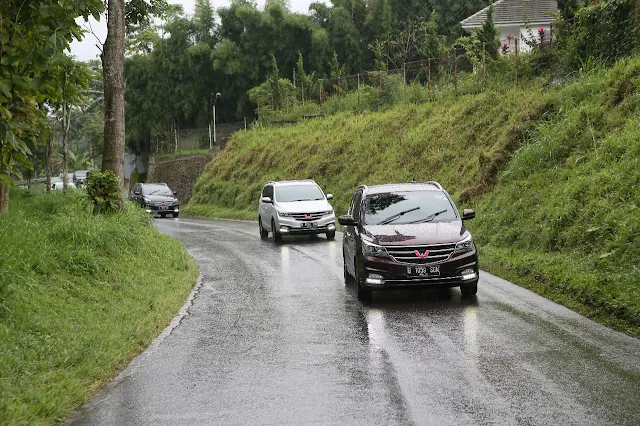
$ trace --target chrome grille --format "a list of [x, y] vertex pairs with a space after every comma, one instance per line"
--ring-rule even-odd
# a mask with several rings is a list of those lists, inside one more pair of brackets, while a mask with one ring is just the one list
[[291, 216], [295, 219], [299, 221], [315, 221], [323, 217], [325, 213], [321, 212], [316, 212], [318, 213], [292, 213]]
[[[388, 253], [399, 263], [418, 264], [425, 264], [441, 262], [448, 259], [454, 251], [456, 244], [451, 244], [434, 245], [420, 246], [385, 246]], [[426, 251], [430, 251], [426, 257], [422, 258], [415, 253], [418, 252], [423, 255]]]

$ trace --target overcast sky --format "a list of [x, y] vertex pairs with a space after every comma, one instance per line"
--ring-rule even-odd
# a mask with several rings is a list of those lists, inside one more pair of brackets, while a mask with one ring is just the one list
[[[104, 20], [100, 22], [91, 19], [89, 23], [85, 23], [81, 18], [77, 21], [87, 28], [91, 27], [95, 35], [86, 32], [84, 39], [80, 42], [74, 42], [71, 46], [71, 54], [81, 61], [85, 61], [93, 59], [98, 59], [100, 52], [97, 46], [98, 42], [97, 37], [102, 44], [105, 40], [107, 31]], [[329, 0], [289, 0], [290, 7], [292, 11], [302, 13], [308, 13], [308, 5], [316, 1], [330, 3]], [[169, 0], [169, 4], [182, 4], [186, 14], [192, 15], [193, 13], [196, 0]], [[230, 0], [212, 0], [211, 3], [214, 9], [221, 7], [229, 6]], [[256, 0], [257, 4], [262, 7], [266, 1], [263, 0]]]

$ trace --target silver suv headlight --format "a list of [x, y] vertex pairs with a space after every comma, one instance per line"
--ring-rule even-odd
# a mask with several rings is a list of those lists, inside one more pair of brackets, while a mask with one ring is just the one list
[[464, 239], [456, 244], [454, 251], [454, 254], [458, 254], [468, 252], [473, 250], [474, 246], [472, 237], [469, 235]]
[[279, 210], [277, 210], [277, 212], [278, 216], [283, 217], [292, 217], [292, 214], [290, 213]]
[[321, 212], [323, 217], [324, 216], [325, 216], [334, 214], [334, 210], [332, 209], [331, 209], [323, 212]]
[[362, 240], [363, 255], [367, 256], [386, 257], [390, 257], [385, 247], [378, 245]]

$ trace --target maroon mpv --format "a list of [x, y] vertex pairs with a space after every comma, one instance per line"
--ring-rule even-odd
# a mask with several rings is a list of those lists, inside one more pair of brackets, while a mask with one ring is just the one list
[[475, 211], [466, 208], [461, 216], [449, 194], [436, 182], [421, 183], [395, 184], [372, 186], [360, 186], [354, 194], [347, 215], [340, 216], [338, 220], [344, 227], [343, 250], [345, 283], [351, 276], [356, 280], [358, 299], [368, 298], [373, 290], [393, 289], [425, 286], [460, 287], [463, 296], [476, 295], [479, 275], [477, 252], [471, 236], [463, 222], [475, 218]]

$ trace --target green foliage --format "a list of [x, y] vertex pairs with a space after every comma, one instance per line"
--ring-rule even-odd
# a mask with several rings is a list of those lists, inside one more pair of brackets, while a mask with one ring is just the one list
[[94, 214], [105, 213], [110, 213], [121, 210], [122, 206], [121, 197], [121, 190], [120, 181], [117, 175], [110, 171], [92, 171], [86, 182], [86, 189], [88, 198], [94, 207]]
[[8, 0], [0, 2], [0, 181], [8, 182], [12, 174], [19, 174], [19, 167], [31, 168], [29, 157], [36, 144], [37, 136], [48, 133], [48, 122], [41, 106], [46, 102], [56, 103], [62, 99], [62, 87], [64, 80], [59, 78], [58, 71], [66, 66], [63, 52], [69, 45], [73, 39], [81, 39], [81, 27], [75, 22], [76, 18], [92, 15], [97, 19], [104, 5], [100, 0], [91, 0], [80, 2], [51, 2], [40, 0], [30, 1], [27, 8], [24, 1]]
[[609, 0], [586, 6], [576, 10], [571, 6], [569, 14], [575, 12], [575, 16], [559, 22], [556, 34], [557, 44], [561, 52], [563, 64], [566, 70], [579, 70], [584, 63], [595, 60], [609, 66], [619, 59], [632, 54], [635, 48], [634, 18], [635, 14], [635, 0]]
[[497, 58], [499, 46], [499, 33], [493, 21], [493, 14], [495, 10], [492, 2], [487, 13], [487, 18], [480, 28], [475, 31], [475, 33], [480, 44], [481, 50], [483, 45], [487, 56], [491, 58]]
[[[148, 215], [137, 206], [127, 205], [121, 214], [94, 216], [81, 191], [62, 194], [59, 190], [48, 193], [15, 189], [12, 193], [9, 212], [0, 216], [0, 247], [12, 249], [0, 251], [0, 395], [0, 425], [19, 425], [58, 424], [89, 398], [102, 383], [116, 373], [149, 344], [177, 312], [197, 280], [197, 266], [179, 242], [161, 234], [148, 224]], [[163, 277], [157, 281], [149, 277]]]

